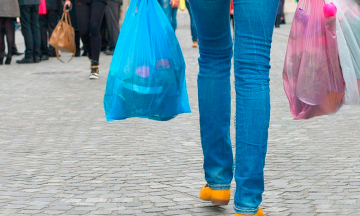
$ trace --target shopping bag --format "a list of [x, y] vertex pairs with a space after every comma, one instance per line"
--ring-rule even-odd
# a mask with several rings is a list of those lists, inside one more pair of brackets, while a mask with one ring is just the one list
[[354, 105], [360, 105], [360, 96], [359, 92], [360, 86], [360, 6], [353, 0], [325, 0], [329, 3], [334, 3], [338, 9], [337, 20], [337, 28], [339, 55], [341, 65], [346, 86], [345, 99], [345, 104]]
[[57, 59], [64, 63], [65, 62], [61, 60], [59, 56], [59, 50], [63, 52], [71, 53], [73, 54], [71, 58], [70, 58], [68, 62], [70, 62], [76, 53], [75, 36], [74, 28], [72, 26], [69, 11], [64, 11], [60, 20], [54, 30], [50, 38], [49, 43], [49, 44], [55, 48]]
[[344, 104], [345, 84], [340, 66], [336, 30], [336, 14], [325, 16], [324, 6], [325, 6], [324, 0], [301, 0], [298, 4], [290, 32], [283, 73], [284, 88], [290, 104], [290, 110], [295, 119], [307, 119], [317, 116], [335, 113]]
[[47, 0], [41, 0], [41, 2], [39, 6], [39, 15], [46, 15], [47, 14], [46, 1]]
[[185, 62], [179, 44], [172, 27], [162, 9], [156, 0], [136, 0], [131, 2], [121, 30], [110, 67], [104, 98], [104, 106], [106, 117], [108, 121], [137, 117], [163, 121], [169, 120], [182, 113], [189, 113], [190, 110], [186, 88], [185, 75]]

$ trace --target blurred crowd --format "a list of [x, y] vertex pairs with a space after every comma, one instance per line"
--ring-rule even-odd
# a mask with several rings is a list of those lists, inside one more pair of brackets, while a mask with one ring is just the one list
[[[99, 58], [101, 51], [108, 55], [112, 55], [114, 51], [118, 37], [130, 0], [3, 0], [2, 7], [0, 7], [0, 65], [4, 64], [11, 64], [12, 55], [25, 55], [22, 59], [15, 61], [19, 64], [30, 64], [48, 60], [49, 58], [57, 56], [54, 48], [49, 43], [49, 39], [60, 19], [63, 12], [68, 11], [71, 18], [71, 22], [75, 32], [75, 38], [76, 50], [75, 57], [86, 56], [91, 60], [91, 73], [90, 78], [98, 78], [99, 72]], [[175, 32], [177, 26], [176, 16], [180, 0], [158, 0]], [[25, 43], [25, 49], [24, 53], [19, 52], [16, 45], [15, 38], [15, 31], [20, 27]], [[191, 22], [192, 47], [197, 47], [197, 36], [195, 24], [192, 16], [188, 0], [185, 1], [190, 16]], [[4, 48], [7, 47], [7, 52]]]
[[[4, 64], [11, 64], [12, 55], [25, 55], [22, 59], [15, 61], [19, 64], [25, 64], [38, 63], [57, 56], [54, 48], [49, 43], [49, 39], [52, 33], [59, 21], [64, 10], [69, 11], [72, 25], [75, 31], [75, 36], [76, 50], [75, 57], [86, 56], [91, 60], [91, 78], [98, 78], [99, 72], [99, 58], [101, 51], [108, 55], [112, 55], [114, 51], [118, 37], [130, 0], [3, 0], [2, 7], [0, 7], [0, 65]], [[177, 26], [177, 12], [181, 0], [158, 0], [175, 32]], [[191, 9], [189, 4], [189, 0], [185, 0], [186, 7], [190, 16], [190, 23], [192, 43], [192, 47], [198, 47], [198, 37], [196, 28]], [[20, 27], [25, 43], [25, 50], [22, 54], [17, 48], [15, 40], [15, 30]], [[276, 18], [275, 27], [279, 27], [285, 20], [283, 10], [284, 0], [280, 0], [277, 19]], [[233, 4], [231, 0], [230, 18], [234, 20]]]
[[[5, 1], [0, 8], [0, 64], [4, 64], [4, 57], [6, 56], [5, 64], [10, 64], [12, 55], [20, 55], [25, 54], [23, 59], [16, 61], [20, 64], [35, 63], [48, 60], [51, 57], [56, 57], [54, 46], [49, 46], [48, 41], [62, 14], [64, 2], [63, 0], [3, 0]], [[97, 1], [104, 9], [96, 8], [92, 11], [87, 11], [86, 5], [91, 4], [93, 0], [71, 0], [71, 8], [70, 13], [71, 17], [71, 21], [75, 31], [75, 38], [77, 49], [75, 56], [88, 56], [90, 50], [82, 48], [85, 51], [81, 54], [80, 41], [88, 40], [87, 34], [91, 30], [98, 30], [102, 37], [100, 50], [105, 52], [108, 56], [113, 53], [123, 18], [130, 0], [109, 0], [105, 2]], [[16, 28], [20, 28], [25, 41], [25, 53], [20, 53], [16, 47], [15, 38], [15, 32]], [[90, 25], [90, 29], [86, 29], [88, 25], [86, 18], [92, 16], [99, 26], [97, 27]], [[41, 9], [40, 4], [45, 4], [45, 11]], [[7, 44], [7, 53], [5, 53], [5, 37]], [[81, 37], [80, 30], [83, 30], [84, 37]], [[78, 21], [86, 23], [78, 24]], [[81, 10], [76, 10], [77, 6]], [[95, 12], [99, 12], [97, 17]], [[122, 7], [123, 3], [127, 4]], [[85, 29], [81, 29], [83, 26]]]

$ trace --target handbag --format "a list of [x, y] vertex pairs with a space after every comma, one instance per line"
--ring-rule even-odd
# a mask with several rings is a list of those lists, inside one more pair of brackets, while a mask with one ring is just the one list
[[73, 53], [72, 57], [70, 58], [68, 62], [70, 62], [75, 55], [76, 51], [75, 38], [75, 33], [71, 23], [70, 15], [68, 11], [64, 11], [60, 20], [53, 32], [50, 38], [49, 44], [55, 48], [57, 59], [64, 63], [65, 62], [61, 60], [59, 56], [59, 50], [62, 52]]

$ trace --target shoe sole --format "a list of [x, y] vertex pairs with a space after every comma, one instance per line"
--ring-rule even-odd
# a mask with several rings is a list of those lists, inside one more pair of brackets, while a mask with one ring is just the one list
[[18, 64], [34, 64], [34, 62], [15, 62]]
[[98, 79], [100, 77], [96, 76], [90, 76], [89, 79]]
[[228, 205], [228, 204], [230, 200], [215, 199], [212, 198], [208, 200], [203, 199], [201, 200], [207, 201], [211, 201], [213, 205], [219, 206], [224, 205]]

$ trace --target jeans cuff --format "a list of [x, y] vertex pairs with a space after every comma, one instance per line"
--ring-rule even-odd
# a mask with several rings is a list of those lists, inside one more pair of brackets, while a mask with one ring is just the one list
[[257, 213], [258, 212], [258, 208], [252, 209], [245, 209], [234, 206], [234, 208], [235, 212], [240, 214], [247, 215], [253, 215]]
[[208, 182], [208, 185], [211, 189], [216, 190], [225, 190], [230, 189], [231, 185], [229, 184], [209, 184]]

